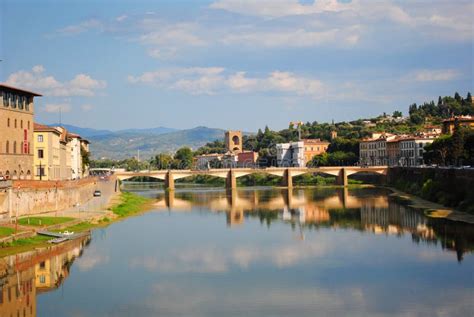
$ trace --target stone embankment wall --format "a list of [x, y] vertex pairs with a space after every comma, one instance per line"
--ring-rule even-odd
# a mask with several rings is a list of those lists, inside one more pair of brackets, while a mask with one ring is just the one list
[[67, 209], [72, 207], [77, 204], [83, 204], [93, 197], [93, 193], [97, 186], [98, 179], [93, 177], [72, 181], [43, 181], [23, 180], [13, 181], [10, 187], [4, 188], [0, 188], [0, 220], [11, 217], [28, 215]]
[[387, 177], [388, 184], [407, 192], [420, 196], [428, 200], [432, 201], [467, 212], [474, 213], [474, 169], [440, 168], [417, 168], [395, 167], [389, 169]]

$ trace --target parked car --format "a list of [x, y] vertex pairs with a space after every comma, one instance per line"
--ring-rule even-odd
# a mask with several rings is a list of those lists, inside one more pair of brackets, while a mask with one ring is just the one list
[[94, 197], [101, 197], [101, 191], [99, 190], [95, 190], [93, 194]]
[[0, 181], [2, 181], [7, 180], [3, 177], [5, 176], [0, 176]]

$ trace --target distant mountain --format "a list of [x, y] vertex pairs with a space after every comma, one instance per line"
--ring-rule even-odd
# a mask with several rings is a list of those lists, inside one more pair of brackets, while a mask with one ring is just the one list
[[109, 134], [113, 133], [112, 131], [108, 130], [100, 130], [89, 128], [85, 128], [79, 127], [72, 125], [55, 123], [53, 124], [49, 124], [49, 126], [60, 126], [60, 125], [64, 127], [69, 131], [73, 133], [78, 134], [85, 138], [89, 138], [91, 136], [95, 136]]
[[166, 152], [172, 153], [181, 147], [186, 146], [195, 149], [217, 139], [223, 139], [225, 131], [221, 129], [216, 129], [204, 127], [197, 127], [192, 129], [180, 130], [160, 134], [148, 131], [154, 129], [135, 129], [112, 132], [108, 134], [97, 135], [88, 137], [91, 142], [90, 146], [93, 158], [97, 159], [101, 158], [120, 159], [129, 158], [137, 155], [139, 149], [141, 158], [148, 158], [159, 153]]
[[164, 127], [158, 127], [154, 128], [136, 129], [128, 129], [116, 131], [116, 132], [123, 133], [136, 133], [153, 134], [157, 135], [162, 134], [179, 131], [180, 130], [172, 128]]
[[[148, 128], [140, 129], [128, 129], [116, 131], [106, 130], [100, 130], [89, 128], [84, 128], [72, 125], [62, 124], [68, 131], [78, 134], [86, 138], [93, 136], [97, 136], [104, 135], [120, 133], [119, 134], [125, 133], [152, 134], [156, 135], [173, 132], [180, 131], [177, 129], [165, 127]], [[54, 124], [50, 124], [50, 126], [58, 126], [61, 124], [56, 123]]]

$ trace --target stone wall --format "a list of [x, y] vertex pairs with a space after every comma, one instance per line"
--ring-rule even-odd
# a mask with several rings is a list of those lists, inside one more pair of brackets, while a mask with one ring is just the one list
[[0, 190], [0, 219], [15, 217], [17, 213], [21, 216], [67, 209], [72, 207], [77, 204], [83, 204], [93, 197], [93, 193], [96, 188], [97, 178], [89, 178], [76, 181], [13, 181], [12, 187]]

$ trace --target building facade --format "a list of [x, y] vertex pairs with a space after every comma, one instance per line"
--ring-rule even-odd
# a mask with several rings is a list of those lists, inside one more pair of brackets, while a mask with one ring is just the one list
[[418, 137], [414, 137], [408, 137], [400, 139], [399, 143], [400, 153], [399, 166], [419, 166], [424, 164], [423, 155], [425, 151], [424, 147], [432, 142], [436, 139], [433, 137], [428, 138]]
[[393, 140], [398, 136], [392, 134], [382, 133], [373, 133], [371, 137], [364, 139], [360, 142], [359, 149], [359, 164], [362, 166], [377, 166], [388, 165], [389, 158], [387, 148], [387, 142]]
[[41, 96], [39, 94], [6, 85], [0, 83], [0, 179], [32, 179], [33, 175], [33, 133], [34, 111], [34, 97]]
[[424, 147], [428, 144], [432, 143], [437, 137], [437, 134], [421, 133], [415, 136], [384, 134], [373, 134], [372, 138], [362, 140], [360, 144], [360, 151], [359, 164], [362, 166], [378, 166], [382, 165], [395, 166], [419, 166], [424, 164], [423, 155], [425, 151]]
[[34, 126], [34, 170], [35, 172], [34, 179], [39, 180], [68, 180], [81, 178], [88, 174], [87, 166], [83, 165], [82, 155], [82, 151], [89, 152], [89, 142], [78, 135], [70, 133], [63, 127], [51, 127], [36, 123]]
[[34, 171], [35, 171], [34, 178], [36, 180], [61, 180], [60, 142], [61, 132], [55, 128], [35, 123], [34, 126]]
[[319, 155], [325, 153], [330, 143], [316, 139], [305, 139], [300, 141], [288, 143], [284, 143], [278, 144], [276, 146], [277, 165], [281, 167], [305, 167], [312, 159], [315, 155]]
[[447, 134], [452, 134], [454, 131], [456, 121], [458, 121], [460, 125], [467, 128], [474, 129], [474, 117], [470, 116], [459, 116], [451, 118], [444, 120], [443, 119], [443, 124], [442, 133]]

